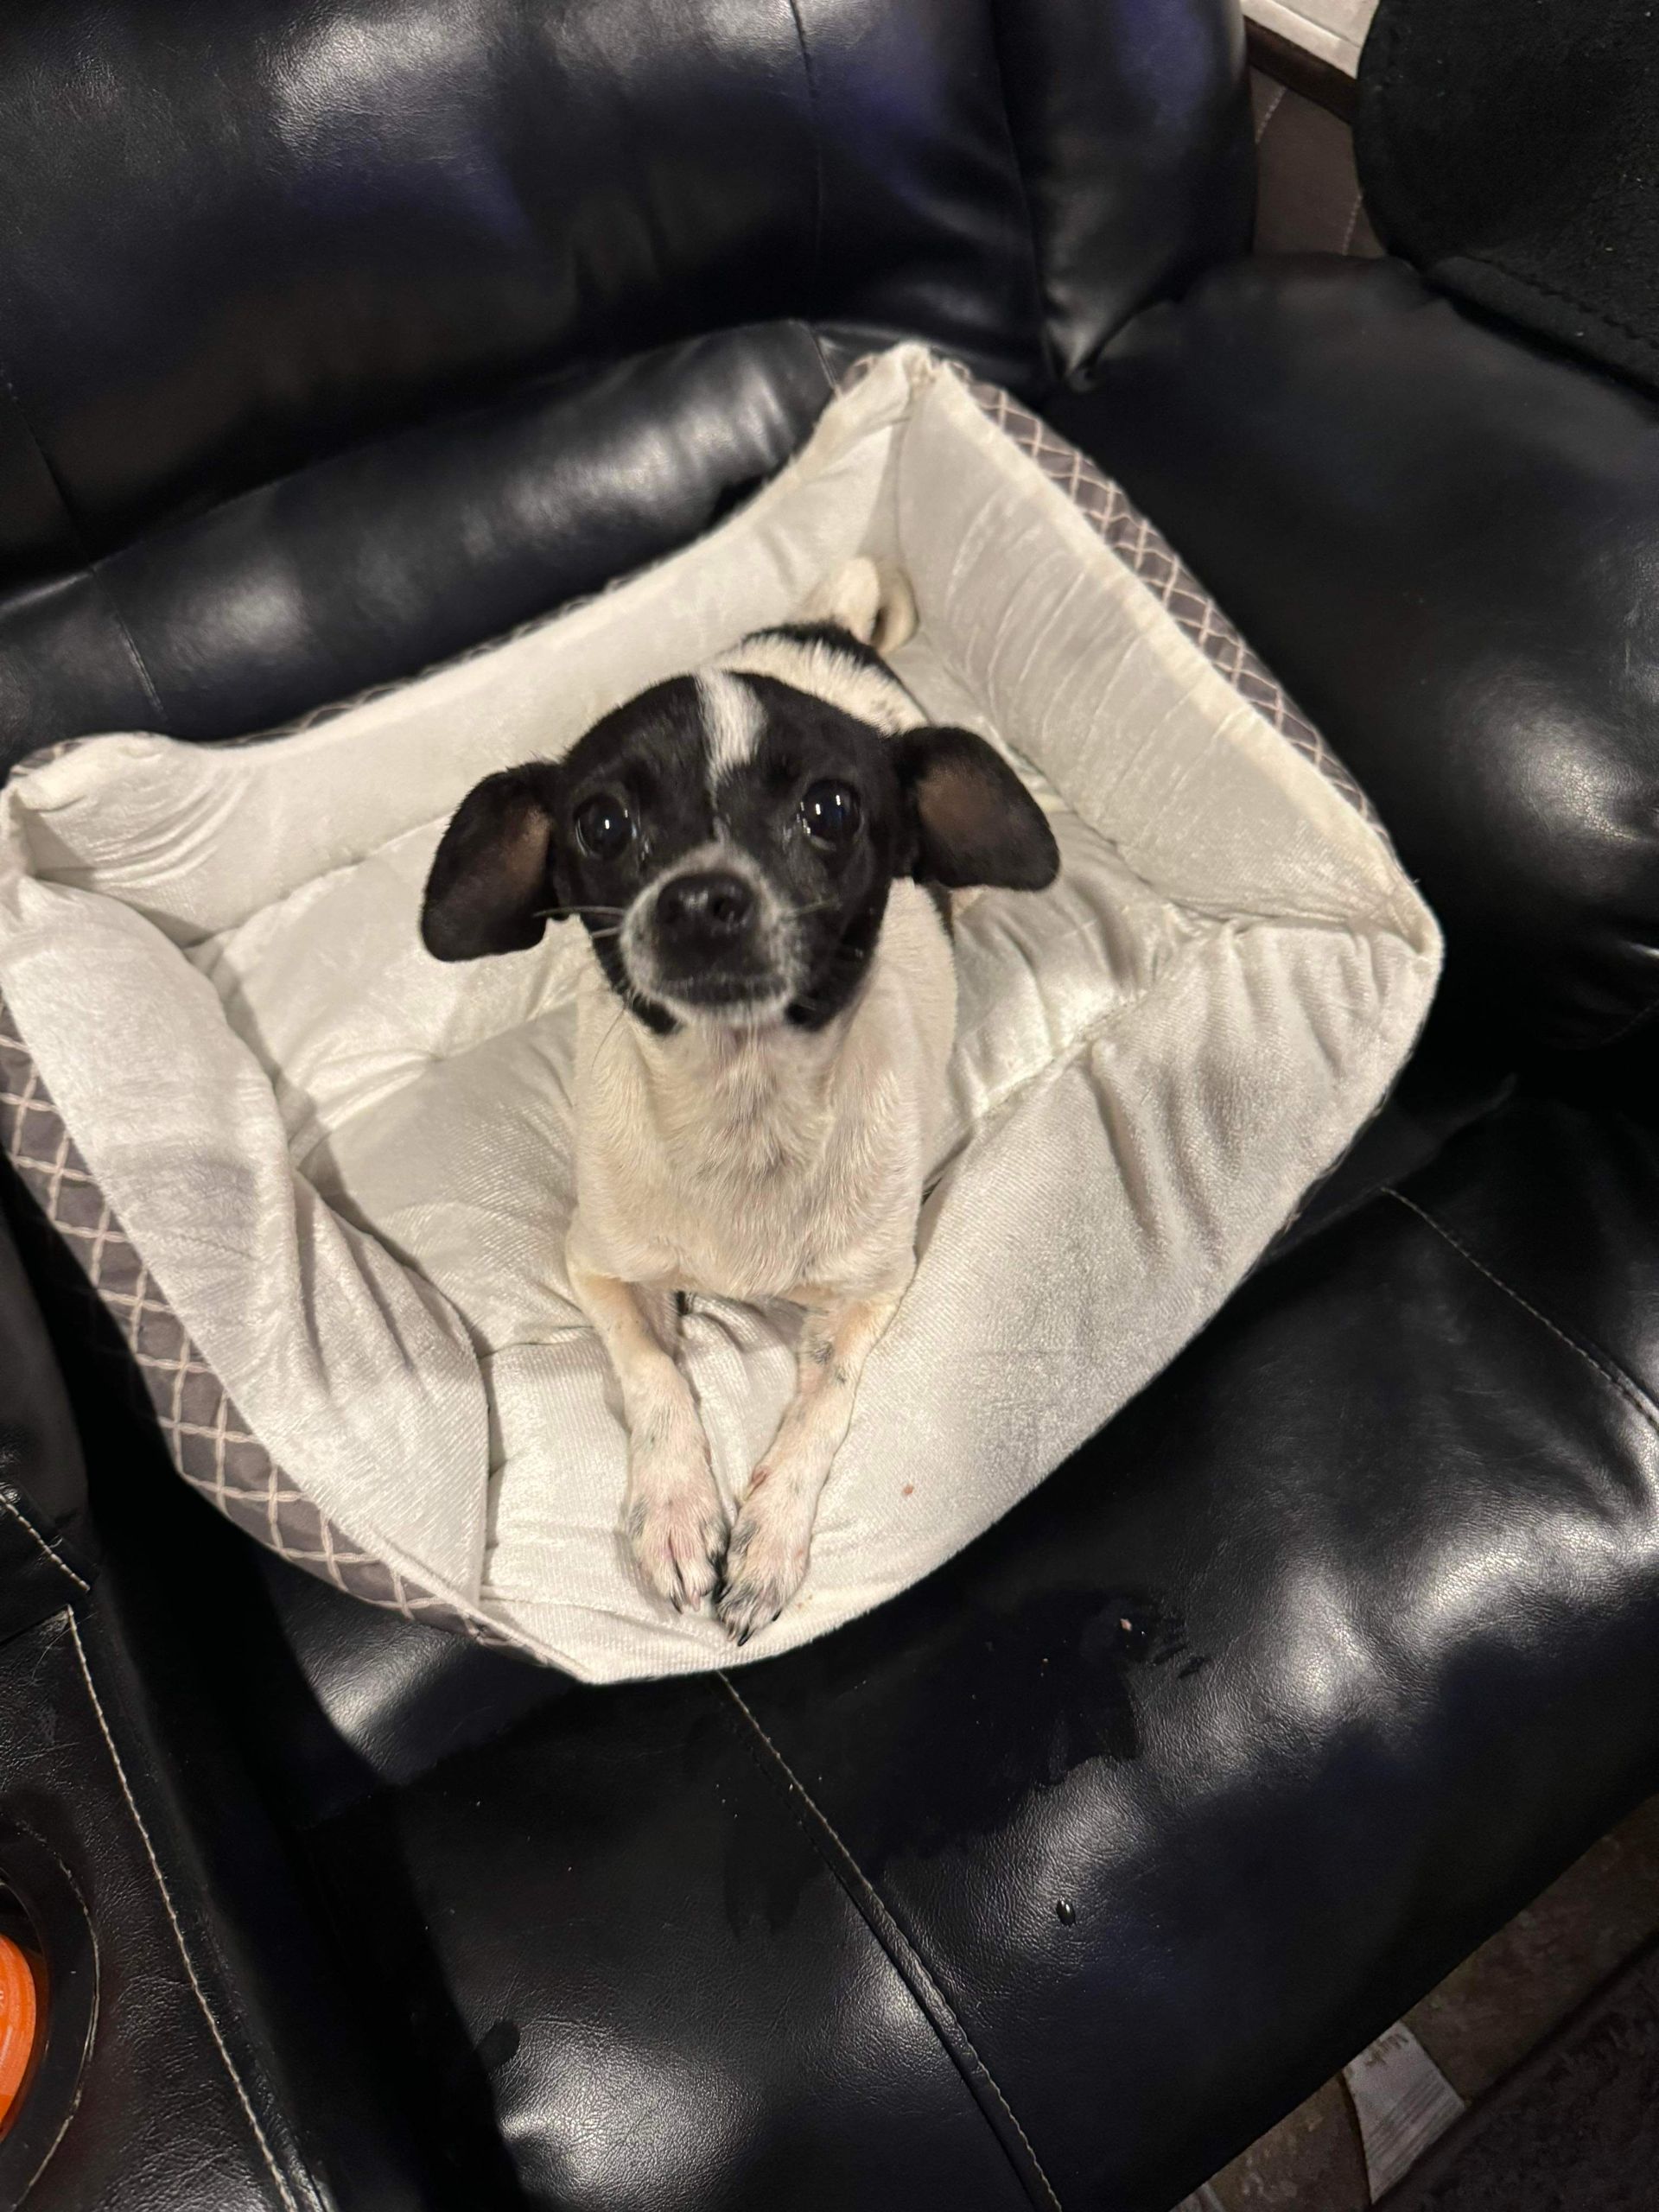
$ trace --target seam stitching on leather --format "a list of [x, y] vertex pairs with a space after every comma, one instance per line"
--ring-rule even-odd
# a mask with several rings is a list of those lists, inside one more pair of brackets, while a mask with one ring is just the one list
[[816, 297], [822, 271], [824, 229], [824, 163], [822, 114], [815, 72], [798, 0], [786, 0], [800, 52], [812, 120], [815, 181], [815, 196], [811, 273], [809, 286], [809, 296]]
[[1051, 296], [1037, 215], [1008, 99], [1008, 73], [1003, 51], [1002, 16], [999, 0], [992, 0], [989, 12], [991, 50], [995, 70], [1005, 136], [1014, 173], [1029, 246], [1039, 316], [1039, 336], [1045, 382], [1051, 386], [1059, 381], [1057, 366], [1058, 350], [1050, 326]]
[[105, 573], [102, 560], [88, 563], [87, 572], [96, 582], [131, 660], [144, 693], [157, 718], [158, 725], [165, 725], [167, 715], [149, 671]]
[[152, 1840], [133, 1794], [90, 1669], [78, 1622], [72, 1611], [67, 1617], [83, 1679], [118, 1783], [148, 1859], [184, 1966], [186, 1974], [286, 2212], [300, 2212], [300, 2208], [279, 2167], [199, 1977]]
[[84, 1592], [90, 1594], [91, 1585], [69, 1565], [35, 1526], [33, 1522], [10, 1497], [0, 1492], [0, 1505], [23, 1529], [46, 1558]]
[[[906, 1980], [913, 1973], [955, 2026], [966, 2052], [1014, 2131], [1042, 2187], [1050, 2212], [1062, 2212], [1061, 2203], [1020, 2120], [963, 2026], [961, 2018], [829, 1819], [802, 1783], [724, 1670], [715, 1676], [769, 1755], [789, 1792], [799, 1798], [823, 1834], [816, 1837], [797, 1812], [797, 1822], [844, 1887], [851, 1890], [868, 1925]], [[836, 1854], [833, 1862], [823, 1849], [823, 1838], [827, 1838]], [[906, 1954], [907, 1967], [899, 1966], [898, 1949]], [[945, 2042], [947, 2054], [957, 2059]]]
[[[1472, 251], [1429, 257], [1420, 238], [1402, 230], [1395, 233], [1426, 274], [1455, 270], [1459, 264], [1488, 268], [1526, 291], [1569, 305], [1605, 329], [1632, 341], [1645, 353], [1659, 353], [1659, 337], [1587, 302], [1574, 293], [1520, 270], [1496, 254]], [[1383, 94], [1399, 94], [1402, 73], [1402, 56], [1409, 34], [1403, 8], [1384, 8], [1374, 29], [1376, 48], [1376, 79], [1382, 112], [1369, 118], [1373, 124], [1375, 147], [1391, 182], [1411, 197], [1412, 187], [1402, 175], [1403, 165], [1393, 137], [1398, 98], [1391, 107]], [[1413, 205], [1411, 215], [1421, 215], [1421, 205]]]
[[143, 691], [160, 723], [165, 721], [166, 715], [146, 664], [102, 569], [102, 563], [91, 556], [77, 516], [59, 475], [36, 432], [8, 371], [0, 363], [0, 385], [10, 399], [24, 432], [35, 452], [56, 495], [79, 555], [84, 572], [94, 582], [100, 591], [140, 681]]
[[1269, 127], [1286, 95], [1287, 87], [1281, 83], [1276, 86], [1274, 92], [1255, 130], [1255, 143], [1259, 149]]
[[1659, 352], [1659, 338], [1620, 317], [1598, 308], [1574, 293], [1537, 276], [1524, 272], [1495, 253], [1465, 252], [1444, 256], [1431, 266], [1447, 271], [1464, 263], [1490, 268], [1514, 283], [1541, 296], [1569, 305], [1603, 327], [1627, 340], [1648, 353]]
[[1659, 999], [1654, 1002], [1641, 1008], [1611, 1033], [1594, 1041], [1588, 1050], [1606, 1049], [1626, 1040], [1659, 1014]]
[[1384, 1185], [1385, 1193], [1417, 1217], [1480, 1274], [1539, 1323], [1593, 1370], [1633, 1409], [1649, 1427], [1659, 1434], [1659, 1414], [1635, 1382], [1597, 1357], [1485, 1264], [1432, 1214], [1393, 1185]]

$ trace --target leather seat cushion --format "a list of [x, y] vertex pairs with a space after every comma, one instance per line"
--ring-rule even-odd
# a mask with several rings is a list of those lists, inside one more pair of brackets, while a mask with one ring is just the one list
[[538, 2205], [759, 2209], [779, 2188], [817, 2212], [899, 2201], [929, 2212], [1031, 2203], [1065, 2203], [1172, 2204], [1376, 2035], [1659, 1779], [1653, 1676], [1659, 1662], [1659, 1362], [1649, 1281], [1659, 1145], [1643, 1122], [1525, 1097], [1454, 1141], [1440, 1162], [1260, 1274], [1165, 1376], [1000, 1527], [921, 1586], [834, 1637], [735, 1675], [594, 1691], [365, 1611], [269, 1560], [270, 1599], [221, 1568], [209, 1637], [246, 1744], [329, 1893], [371, 2031], [410, 2088], [407, 2125], [444, 2172], [498, 2175]]

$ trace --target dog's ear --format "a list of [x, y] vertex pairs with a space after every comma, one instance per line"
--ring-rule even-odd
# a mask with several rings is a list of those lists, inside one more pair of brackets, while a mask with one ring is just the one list
[[548, 918], [559, 917], [550, 862], [558, 770], [548, 764], [534, 763], [493, 774], [470, 791], [446, 829], [429, 874], [421, 915], [421, 934], [427, 950], [440, 960], [458, 961], [525, 949], [541, 941]]
[[1054, 880], [1059, 868], [1059, 853], [1047, 819], [1020, 778], [987, 741], [967, 729], [930, 726], [891, 739], [913, 829], [914, 846], [907, 874], [953, 889], [977, 886], [1025, 890], [1042, 890]]

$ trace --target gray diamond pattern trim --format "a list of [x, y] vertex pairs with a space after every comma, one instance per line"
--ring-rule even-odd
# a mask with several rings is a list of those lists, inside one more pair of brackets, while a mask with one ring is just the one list
[[184, 1478], [226, 1516], [279, 1555], [355, 1597], [482, 1644], [514, 1648], [514, 1641], [480, 1616], [469, 1615], [360, 1548], [294, 1486], [246, 1427], [226, 1390], [169, 1306], [86, 1168], [3, 1003], [0, 1003], [0, 1138], [29, 1191], [76, 1259], [91, 1288], [126, 1341], [175, 1463]]
[[969, 378], [968, 385], [982, 410], [1077, 506], [1107, 545], [1156, 597], [1181, 629], [1245, 700], [1301, 753], [1380, 835], [1382, 827], [1360, 787], [1315, 728], [1306, 720], [1160, 533], [1089, 459], [1000, 388]]

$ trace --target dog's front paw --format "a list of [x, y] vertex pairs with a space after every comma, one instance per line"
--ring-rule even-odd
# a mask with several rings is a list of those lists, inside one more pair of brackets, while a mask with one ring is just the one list
[[635, 1560], [652, 1588], [680, 1611], [698, 1610], [718, 1584], [727, 1539], [727, 1522], [717, 1496], [684, 1493], [636, 1501], [627, 1514], [627, 1533]]
[[785, 1485], [768, 1487], [770, 1470], [758, 1469], [733, 1527], [726, 1554], [723, 1583], [715, 1607], [722, 1623], [739, 1646], [775, 1618], [795, 1595], [805, 1574], [810, 1552], [812, 1518]]
[[699, 1428], [694, 1439], [684, 1439], [673, 1454], [662, 1447], [636, 1455], [631, 1467], [626, 1529], [632, 1554], [648, 1585], [678, 1611], [697, 1611], [718, 1585], [728, 1539], [728, 1522], [709, 1467], [707, 1448]]

